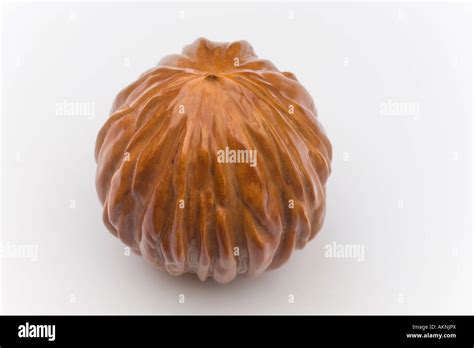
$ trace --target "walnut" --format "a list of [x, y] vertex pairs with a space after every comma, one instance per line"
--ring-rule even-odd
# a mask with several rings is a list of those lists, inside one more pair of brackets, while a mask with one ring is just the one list
[[312, 98], [292, 73], [281, 72], [268, 60], [259, 59], [246, 41], [219, 43], [199, 39], [184, 48], [182, 54], [168, 56], [119, 93], [114, 102], [110, 117], [98, 134], [95, 153], [97, 165], [96, 187], [104, 210], [103, 218], [107, 228], [133, 250], [158, 267], [174, 275], [192, 272], [204, 281], [210, 277], [221, 283], [231, 282], [238, 274], [255, 276], [284, 264], [295, 248], [303, 248], [321, 228], [325, 212], [325, 185], [330, 173], [331, 145], [317, 117]]

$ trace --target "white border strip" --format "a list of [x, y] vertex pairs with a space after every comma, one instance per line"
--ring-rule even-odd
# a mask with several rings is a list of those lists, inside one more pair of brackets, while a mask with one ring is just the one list
[[471, 260], [471, 291], [472, 295], [471, 310], [471, 314], [474, 314], [474, 251], [474, 188], [474, 138], [474, 119], [473, 121], [474, 113], [474, 74], [472, 68], [473, 68], [474, 50], [474, 7], [471, 3], [471, 68], [471, 111], [472, 115], [471, 120], [471, 182], [471, 254], [470, 252]]
[[[3, 113], [3, 105], [2, 101], [3, 91], [3, 70], [2, 72], [3, 64], [3, 16], [4, 4], [0, 2], [0, 247], [4, 246], [3, 245], [2, 235], [3, 233], [3, 205], [2, 207], [3, 199], [3, 123], [2, 121], [5, 116]], [[3, 315], [3, 288], [4, 284], [3, 279], [3, 259], [4, 258], [0, 257], [0, 315]]]
[[425, 3], [439, 3], [460, 4], [471, 3], [472, 0], [455, 0], [451, 1], [447, 0], [298, 0], [294, 1], [288, 0], [75, 0], [71, 1], [63, 0], [3, 0], [3, 2], [10, 3], [86, 3], [163, 3], [204, 3], [208, 2], [231, 3], [284, 3], [290, 4], [327, 2], [350, 3]]

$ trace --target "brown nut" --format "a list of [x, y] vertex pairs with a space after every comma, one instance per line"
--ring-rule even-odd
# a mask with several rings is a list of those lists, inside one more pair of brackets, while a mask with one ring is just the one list
[[239, 274], [254, 276], [283, 265], [295, 248], [303, 248], [321, 228], [325, 211], [325, 185], [329, 175], [332, 152], [330, 143], [317, 119], [313, 100], [292, 73], [278, 71], [271, 62], [257, 58], [247, 41], [220, 43], [199, 39], [184, 48], [182, 54], [168, 56], [119, 93], [114, 102], [110, 117], [98, 134], [95, 152], [97, 167], [96, 186], [100, 200], [104, 207], [104, 221], [107, 228], [133, 250], [160, 268], [174, 275], [179, 275], [187, 272], [196, 273], [202, 281], [210, 277], [221, 283], [229, 282]]

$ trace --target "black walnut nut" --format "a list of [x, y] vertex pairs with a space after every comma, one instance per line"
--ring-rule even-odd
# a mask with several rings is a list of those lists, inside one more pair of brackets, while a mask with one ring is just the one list
[[158, 267], [172, 274], [195, 273], [202, 280], [213, 278], [220, 283], [230, 282], [239, 274], [254, 276], [278, 267], [287, 261], [295, 248], [300, 249], [320, 231], [325, 213], [325, 185], [329, 175], [332, 152], [331, 145], [318, 119], [312, 98], [292, 73], [279, 71], [270, 61], [259, 59], [246, 41], [219, 43], [199, 39], [183, 49], [182, 54], [168, 56], [117, 95], [110, 116], [98, 134], [95, 151], [97, 165], [96, 184], [98, 195], [103, 206], [103, 218], [107, 228], [133, 250]]

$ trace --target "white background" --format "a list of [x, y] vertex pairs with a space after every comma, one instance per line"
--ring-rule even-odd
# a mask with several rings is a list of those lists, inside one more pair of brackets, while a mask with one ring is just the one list
[[[32, 244], [38, 248], [38, 261], [6, 255], [1, 258], [1, 311], [8, 314], [105, 313], [163, 314], [200, 313], [305, 313], [312, 314], [471, 313], [472, 298], [471, 159], [472, 76], [471, 11], [470, 4], [428, 3], [202, 3], [56, 3], [45, 4], [7, 3], [2, 9], [2, 246]], [[297, 251], [286, 265], [255, 280], [239, 279], [223, 287], [212, 282], [200, 283], [193, 275], [176, 278], [156, 270], [139, 257], [125, 255], [123, 245], [102, 226], [102, 212], [94, 187], [95, 170], [94, 147], [96, 134], [107, 118], [115, 94], [167, 54], [175, 53], [201, 35], [215, 41], [249, 40], [260, 57], [269, 59], [281, 70], [292, 71], [314, 97], [321, 120], [334, 146], [333, 172], [328, 183], [328, 206], [325, 224], [319, 235], [302, 251]], [[364, 260], [325, 257], [325, 246], [332, 243], [364, 246]], [[57, 115], [57, 104], [66, 101], [94, 105], [95, 117]], [[420, 113], [414, 115], [385, 115], [381, 110], [388, 102], [417, 104]], [[178, 295], [185, 294], [185, 304], [178, 303]], [[288, 295], [294, 295], [295, 303], [288, 303]]]

